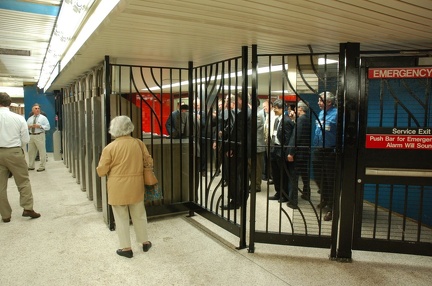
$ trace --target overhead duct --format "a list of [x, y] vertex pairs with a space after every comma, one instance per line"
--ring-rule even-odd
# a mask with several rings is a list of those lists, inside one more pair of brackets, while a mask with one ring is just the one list
[[12, 49], [0, 48], [0, 55], [8, 55], [25, 56], [30, 56], [30, 50], [24, 50]]

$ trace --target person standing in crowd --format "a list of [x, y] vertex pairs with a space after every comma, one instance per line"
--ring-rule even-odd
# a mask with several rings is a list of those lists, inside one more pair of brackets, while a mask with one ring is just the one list
[[187, 104], [182, 104], [178, 109], [172, 112], [166, 122], [165, 126], [169, 135], [173, 138], [181, 138], [185, 136], [186, 136], [186, 131], [187, 117], [188, 117], [187, 113], [189, 108]]
[[221, 159], [219, 168], [221, 169], [223, 186], [228, 186], [228, 181], [229, 177], [228, 170], [228, 160], [224, 154], [224, 150], [225, 144], [230, 140], [228, 140], [235, 118], [235, 101], [230, 101], [231, 96], [226, 96], [225, 101], [222, 100], [223, 109], [219, 109], [219, 113], [217, 123], [217, 130], [213, 145], [213, 149], [219, 153]]
[[321, 193], [321, 200], [317, 207], [321, 209], [328, 209], [324, 219], [326, 221], [332, 220], [333, 196], [334, 191], [336, 156], [335, 150], [337, 138], [337, 109], [335, 103], [335, 95], [328, 91], [319, 94], [318, 103], [320, 110], [321, 108], [316, 124], [313, 145], [315, 146], [313, 162], [314, 174], [314, 178], [318, 186]]
[[[245, 162], [250, 156], [250, 132], [247, 133], [249, 138], [243, 138], [245, 128], [250, 131], [250, 124], [251, 112], [248, 107], [246, 115], [242, 112], [242, 104], [243, 102], [241, 94], [237, 96], [233, 95], [227, 96], [226, 100], [228, 103], [228, 115], [225, 121], [228, 122], [224, 125], [223, 136], [224, 140], [223, 145], [224, 158], [223, 177], [225, 176], [228, 184], [228, 192], [229, 204], [220, 207], [224, 210], [238, 209], [242, 206], [248, 195], [244, 188], [245, 177], [244, 174], [246, 166]], [[247, 158], [243, 158], [246, 153]]]
[[35, 170], [35, 159], [38, 151], [39, 153], [40, 161], [40, 165], [36, 172], [45, 171], [46, 159], [46, 143], [45, 132], [50, 130], [50, 125], [48, 119], [43, 115], [41, 113], [40, 105], [37, 103], [35, 103], [32, 108], [33, 115], [29, 117], [27, 121], [28, 127], [30, 131], [30, 140], [28, 144], [28, 149], [29, 163], [28, 170]]
[[177, 106], [176, 110], [172, 111], [167, 120], [165, 123], [166, 131], [167, 129], [168, 135], [169, 135], [173, 137], [175, 135], [172, 133], [176, 133], [177, 136], [178, 132], [175, 130], [175, 126], [176, 118], [179, 116], [180, 112], [180, 107], [181, 105], [180, 100], [177, 104]]
[[20, 204], [23, 209], [22, 217], [39, 218], [41, 215], [33, 210], [33, 196], [24, 152], [22, 146], [28, 143], [30, 139], [28, 128], [24, 117], [10, 111], [11, 97], [6, 93], [0, 91], [0, 212], [3, 222], [7, 223], [11, 221], [12, 210], [7, 197], [7, 187], [9, 174], [12, 174], [20, 194]]
[[[193, 103], [193, 110], [194, 108], [193, 117], [194, 117], [196, 122], [193, 122], [197, 125], [195, 127], [200, 129], [199, 132], [198, 143], [202, 146], [206, 146], [207, 131], [206, 128], [206, 116], [205, 112], [201, 110], [201, 103], [200, 99], [196, 99]], [[200, 171], [202, 176], [206, 176], [207, 168], [207, 152], [206, 148], [200, 148], [200, 152], [199, 156], [200, 158], [199, 165]]]
[[270, 151], [268, 145], [271, 140], [271, 134], [273, 134], [274, 122], [276, 117], [273, 110], [271, 101], [267, 100], [263, 102], [263, 109], [259, 113], [265, 120], [263, 128], [264, 134], [264, 140], [266, 147], [266, 152], [264, 153], [263, 168], [263, 180], [267, 181], [268, 179], [269, 185], [273, 183], [271, 167], [270, 160], [269, 162], [270, 156]]
[[213, 146], [212, 146], [215, 151], [215, 175], [213, 176], [218, 176], [221, 174], [222, 164], [222, 158], [221, 145], [219, 133], [220, 131], [220, 123], [221, 123], [223, 119], [222, 118], [224, 110], [224, 106], [223, 101], [222, 99], [218, 99], [217, 105], [213, 111], [212, 115], [213, 137]]
[[268, 199], [273, 200], [277, 200], [280, 202], [288, 202], [288, 206], [292, 208], [297, 208], [297, 176], [295, 170], [294, 156], [295, 150], [295, 123], [291, 120], [289, 116], [284, 114], [284, 105], [282, 100], [278, 99], [273, 102], [273, 108], [276, 117], [274, 125], [274, 130], [272, 136], [271, 157], [272, 171], [276, 194]]
[[120, 249], [117, 250], [117, 254], [129, 258], [133, 258], [133, 252], [131, 247], [129, 214], [131, 218], [136, 236], [136, 240], [141, 245], [144, 252], [148, 251], [152, 245], [148, 239], [146, 211], [144, 205], [144, 178], [143, 174], [144, 168], [153, 168], [153, 160], [144, 143], [130, 135], [134, 130], [134, 126], [129, 117], [125, 116], [117, 116], [110, 121], [109, 133], [116, 138], [103, 149], [97, 168], [97, 172], [99, 176], [107, 176], [108, 203], [112, 208], [116, 224], [116, 231], [119, 239]]
[[296, 145], [297, 149], [295, 158], [297, 171], [298, 176], [301, 177], [303, 184], [303, 190], [301, 198], [305, 200], [310, 200], [310, 158], [311, 136], [311, 123], [308, 114], [309, 109], [307, 103], [303, 101], [299, 101], [297, 104], [296, 113], [297, 113], [296, 128]]
[[295, 108], [291, 105], [286, 106], [288, 107], [286, 112], [286, 116], [287, 114], [291, 120], [295, 122], [296, 118], [296, 113]]
[[[256, 185], [256, 192], [261, 192], [261, 188], [263, 172], [262, 170], [263, 168], [264, 155], [266, 150], [266, 146], [264, 138], [264, 130], [265, 118], [262, 111], [257, 112], [257, 123], [256, 128], [257, 136], [256, 141], [257, 139], [256, 160], [256, 177], [254, 178], [250, 177], [251, 183], [253, 179], [255, 179]], [[249, 172], [250, 176], [252, 174], [251, 169], [251, 157], [248, 161]], [[260, 102], [257, 98], [257, 106], [260, 106]], [[250, 110], [253, 107], [249, 106]]]

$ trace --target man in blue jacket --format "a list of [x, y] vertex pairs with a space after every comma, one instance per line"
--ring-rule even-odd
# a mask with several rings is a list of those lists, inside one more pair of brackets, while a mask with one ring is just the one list
[[336, 152], [335, 152], [337, 136], [337, 110], [335, 102], [335, 95], [328, 91], [319, 94], [318, 103], [321, 110], [318, 117], [315, 128], [314, 143], [313, 141], [315, 147], [313, 164], [314, 170], [314, 178], [318, 186], [321, 193], [321, 201], [318, 205], [317, 208], [328, 210], [323, 220], [328, 221], [332, 220], [333, 197], [334, 191], [335, 176]]

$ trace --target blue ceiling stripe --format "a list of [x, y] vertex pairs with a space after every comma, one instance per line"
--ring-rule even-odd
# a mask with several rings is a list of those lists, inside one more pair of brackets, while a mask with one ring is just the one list
[[59, 12], [60, 6], [46, 5], [39, 4], [19, 1], [20, 0], [1, 0], [0, 3], [0, 9], [11, 10], [15, 11], [31, 13], [52, 16], [57, 16]]

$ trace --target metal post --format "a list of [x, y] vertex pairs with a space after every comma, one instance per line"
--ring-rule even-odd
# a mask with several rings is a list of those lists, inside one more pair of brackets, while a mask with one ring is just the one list
[[343, 100], [343, 114], [341, 114], [345, 126], [342, 145], [337, 145], [342, 147], [341, 157], [339, 161], [340, 170], [339, 174], [341, 179], [339, 184], [340, 196], [336, 198], [337, 202], [334, 207], [340, 207], [340, 211], [335, 210], [333, 219], [338, 222], [337, 248], [336, 259], [340, 261], [351, 261], [352, 255], [352, 244], [353, 222], [355, 196], [357, 165], [356, 159], [358, 144], [358, 101], [360, 88], [359, 87], [359, 70], [360, 44], [356, 43], [340, 44], [340, 79], [338, 97]]
[[[257, 76], [258, 61], [257, 50], [257, 45], [252, 45], [252, 91], [251, 89], [252, 111], [251, 138], [253, 139], [251, 142], [251, 150], [256, 150], [257, 148], [257, 109]], [[248, 253], [254, 253], [255, 230], [256, 222], [256, 180], [252, 178], [251, 182], [250, 215], [249, 244]], [[255, 179], [256, 173], [256, 166], [257, 162], [256, 157], [256, 152], [253, 152], [251, 160], [251, 177]]]

